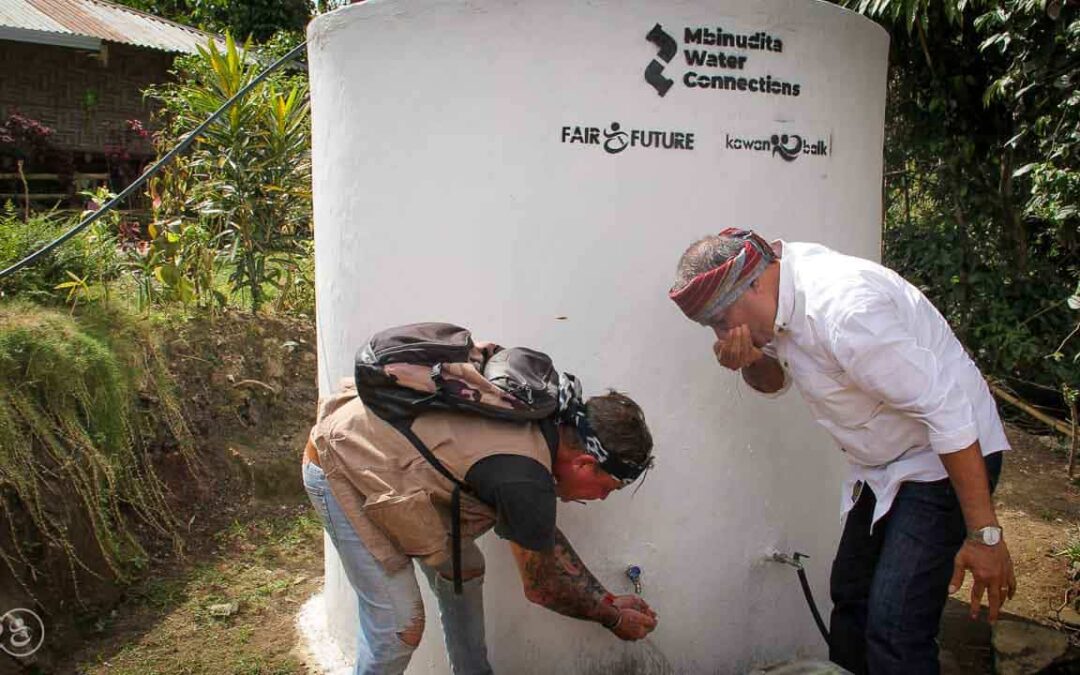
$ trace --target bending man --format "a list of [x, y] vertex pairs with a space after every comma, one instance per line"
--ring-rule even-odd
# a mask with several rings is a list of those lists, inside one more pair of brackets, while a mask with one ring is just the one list
[[[589, 452], [575, 424], [559, 423], [554, 453], [537, 423], [508, 422], [461, 412], [429, 411], [417, 417], [410, 428], [454, 476], [468, 484], [479, 499], [461, 497], [462, 595], [453, 593], [450, 528], [452, 483], [420, 456], [404, 436], [364, 406], [351, 384], [322, 403], [305, 452], [303, 472], [307, 492], [335, 546], [358, 598], [360, 626], [356, 673], [367, 675], [399, 674], [405, 670], [424, 630], [425, 612], [413, 567], [415, 559], [438, 600], [447, 650], [454, 673], [473, 675], [492, 673], [486, 654], [482, 591], [484, 559], [474, 540], [493, 526], [497, 534], [509, 540], [529, 600], [568, 617], [599, 623], [624, 641], [642, 639], [656, 627], [656, 613], [638, 596], [614, 596], [592, 575], [556, 525], [556, 500], [601, 500], [633, 479], [610, 474], [601, 458]], [[628, 397], [614, 392], [583, 403], [587, 426], [618, 465], [643, 470], [651, 463], [652, 440], [641, 409]], [[425, 492], [437, 513], [407, 506], [410, 497]], [[392, 518], [381, 504], [394, 504]]]
[[975, 618], [984, 592], [988, 594], [990, 622], [997, 618], [1001, 604], [1016, 591], [1013, 567], [990, 497], [1008, 444], [994, 402], [984, 379], [944, 319], [920, 291], [888, 268], [811, 243], [767, 242], [750, 231], [730, 229], [692, 244], [681, 257], [671, 297], [689, 318], [715, 331], [715, 357], [760, 393], [781, 394], [793, 381], [818, 422], [834, 437], [852, 468], [844, 493], [846, 521], [831, 575], [832, 614], [829, 658], [854, 673], [892, 673], [908, 675], [939, 672], [936, 638], [947, 594], [961, 585], [966, 569], [973, 573], [971, 612]]

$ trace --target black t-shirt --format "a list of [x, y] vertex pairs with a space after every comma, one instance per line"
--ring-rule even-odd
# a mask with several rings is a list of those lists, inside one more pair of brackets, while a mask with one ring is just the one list
[[514, 542], [526, 549], [537, 551], [550, 550], [553, 546], [556, 523], [556, 497], [552, 475], [542, 464], [533, 459], [518, 455], [499, 454], [486, 457], [472, 466], [466, 476], [466, 481], [483, 501], [496, 509], [497, 519], [494, 528], [497, 535]]

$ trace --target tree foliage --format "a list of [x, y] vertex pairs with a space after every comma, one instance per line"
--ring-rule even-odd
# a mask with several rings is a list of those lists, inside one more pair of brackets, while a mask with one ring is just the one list
[[262, 43], [279, 33], [301, 34], [312, 16], [325, 13], [350, 3], [350, 0], [249, 0], [245, 2], [230, 2], [226, 0], [116, 0], [121, 4], [167, 19], [215, 33], [229, 33], [243, 39], [250, 39], [257, 43]]
[[228, 33], [261, 43], [280, 31], [302, 32], [314, 7], [305, 0], [247, 0], [243, 2], [231, 2], [227, 0], [118, 0], [120, 3], [160, 17], [215, 33]]
[[1080, 340], [1074, 339], [1080, 313], [1067, 302], [1080, 277], [1080, 175], [1076, 172], [1080, 149], [1080, 9], [1076, 2], [1057, 0], [849, 0], [846, 4], [881, 22], [891, 32], [890, 85], [886, 133], [887, 217], [885, 237], [887, 262], [920, 285], [949, 319], [989, 374], [997, 378], [1056, 390], [1080, 382]]

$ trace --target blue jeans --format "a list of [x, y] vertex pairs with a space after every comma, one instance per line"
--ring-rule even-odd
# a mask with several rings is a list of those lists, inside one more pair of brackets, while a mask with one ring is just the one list
[[[303, 479], [308, 496], [335, 547], [358, 600], [359, 626], [355, 675], [399, 675], [404, 672], [420, 640], [425, 622], [424, 608], [415, 573], [411, 565], [390, 574], [376, 561], [359, 537], [331, 492], [322, 469], [313, 463], [304, 462]], [[447, 650], [454, 675], [490, 675], [492, 671], [487, 659], [483, 616], [482, 575], [466, 580], [462, 595], [454, 595], [452, 582], [431, 568], [420, 565], [438, 602]], [[474, 547], [466, 551], [464, 559], [482, 567], [480, 552]]]
[[[967, 534], [961, 508], [949, 479], [932, 482], [905, 482], [901, 487], [889, 512], [870, 529], [876, 498], [866, 486], [848, 516], [832, 568], [830, 588], [834, 605], [830, 628], [830, 659], [853, 673], [880, 675], [937, 675], [939, 671], [937, 636], [956, 556]], [[1002, 452], [985, 456], [991, 491], [996, 485], [1002, 467]]]

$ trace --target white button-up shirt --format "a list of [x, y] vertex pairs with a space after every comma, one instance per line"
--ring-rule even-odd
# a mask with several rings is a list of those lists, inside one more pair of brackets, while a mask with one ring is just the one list
[[994, 400], [981, 373], [961, 345], [943, 316], [919, 290], [893, 271], [867, 260], [843, 255], [815, 243], [783, 242], [775, 336], [767, 351], [775, 355], [785, 370], [785, 390], [792, 382], [808, 404], [814, 417], [836, 440], [851, 465], [851, 474], [842, 491], [844, 514], [854, 506], [855, 485], [861, 481], [872, 489], [877, 499], [873, 522], [888, 512], [902, 481], [926, 482], [948, 478], [938, 454], [959, 451], [979, 440], [983, 456], [1009, 448]]

